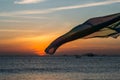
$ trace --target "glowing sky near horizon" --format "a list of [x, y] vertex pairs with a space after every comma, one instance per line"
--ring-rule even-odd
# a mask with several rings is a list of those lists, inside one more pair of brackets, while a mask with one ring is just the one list
[[[88, 19], [94, 17], [107, 15], [111, 14], [118, 13], [120, 12], [120, 0], [0, 0], [0, 55], [19, 55], [32, 55], [36, 54], [41, 55], [45, 55], [44, 50], [54, 39], [70, 30], [75, 26], [82, 23]], [[66, 44], [61, 47], [60, 48], [56, 53], [56, 55], [64, 54], [68, 55], [68, 54], [72, 55], [76, 54], [91, 53], [91, 52], [99, 54], [120, 54], [120, 37], [116, 39], [110, 38], [106, 38], [84, 39], [80, 39]]]

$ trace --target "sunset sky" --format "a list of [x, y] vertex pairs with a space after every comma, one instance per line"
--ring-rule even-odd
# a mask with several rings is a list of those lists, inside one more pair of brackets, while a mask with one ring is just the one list
[[[0, 55], [45, 55], [44, 49], [55, 39], [61, 35], [62, 35], [70, 30], [74, 27], [79, 24], [81, 24], [88, 19], [94, 17], [103, 16], [120, 12], [120, 0], [0, 0]], [[90, 53], [92, 52], [98, 54], [105, 54], [109, 55], [110, 54], [120, 54], [120, 36], [116, 39], [114, 39], [110, 37], [111, 38], [103, 38], [85, 39], [81, 39], [70, 42], [60, 47], [55, 54], [58, 55], [64, 55], [62, 54], [70, 55], [79, 54]]]

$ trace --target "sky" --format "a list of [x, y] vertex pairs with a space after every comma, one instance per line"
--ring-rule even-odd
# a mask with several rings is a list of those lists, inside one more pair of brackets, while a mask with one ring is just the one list
[[[67, 32], [77, 25], [81, 24], [88, 19], [94, 17], [103, 16], [120, 12], [120, 0], [0, 0], [0, 55], [46, 55], [44, 51], [45, 49], [53, 40]], [[110, 54], [116, 55], [120, 55], [120, 37], [116, 39], [114, 39], [110, 37], [111, 38], [103, 38], [83, 39], [79, 39], [65, 44], [59, 48], [55, 54], [56, 55], [76, 55], [76, 54], [80, 55], [86, 53], [93, 53], [101, 55], [112, 55]]]

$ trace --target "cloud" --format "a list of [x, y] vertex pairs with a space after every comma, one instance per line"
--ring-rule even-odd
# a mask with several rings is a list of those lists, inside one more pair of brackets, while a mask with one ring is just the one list
[[[44, 14], [53, 13], [53, 12], [66, 10], [77, 9], [91, 7], [100, 6], [104, 5], [108, 5], [116, 3], [119, 3], [120, 1], [120, 0], [104, 0], [106, 1], [96, 2], [83, 4], [68, 6], [64, 6], [60, 7], [52, 8], [41, 10], [26, 10], [20, 11], [8, 12], [4, 12], [0, 13], [0, 16], [7, 17], [14, 17], [29, 18], [29, 17], [31, 18], [44, 19], [42, 16], [42, 18], [38, 17], [40, 18], [35, 17], [30, 17], [30, 16], [26, 17], [26, 15], [30, 15], [35, 14], [33, 15], [38, 14]], [[26, 1], [30, 3], [32, 2], [33, 3], [34, 2], [43, 1], [45, 0], [26, 0]], [[22, 0], [21, 3], [23, 1], [24, 3], [25, 0]]]
[[[20, 20], [0, 20], [0, 22], [5, 23], [3, 22], [13, 23], [17, 23], [20, 22], [18, 23], [22, 22], [22, 23], [26, 21]], [[0, 31], [1, 31], [1, 30], [0, 29]]]
[[18, 1], [13, 2], [16, 4], [29, 4], [41, 2], [45, 1], [46, 0], [20, 0]]
[[[7, 15], [8, 12], [3, 12], [5, 13], [0, 13], [0, 17], [9, 17], [23, 19], [49, 19], [47, 17], [41, 16], [25, 16], [27, 15], [23, 16], [25, 15], [19, 15], [22, 13], [16, 12], [18, 13], [13, 12], [9, 12], [9, 15], [8, 13]], [[8, 20], [7, 22], [15, 22], [13, 21], [15, 20]], [[0, 20], [0, 22], [6, 22], [5, 20]], [[15, 21], [16, 22], [24, 22], [22, 21]]]
[[64, 10], [75, 9], [79, 8], [92, 7], [96, 6], [107, 5], [115, 3], [120, 2], [120, 0], [109, 0], [102, 2], [98, 2], [85, 4], [72, 6], [60, 7], [54, 9], [55, 11]]
[[30, 30], [24, 30], [12, 29], [0, 29], [0, 32], [36, 32], [38, 31]]
[[31, 14], [45, 14], [54, 12], [59, 11], [65, 10], [76, 9], [82, 8], [91, 7], [98, 6], [107, 5], [120, 2], [120, 0], [107, 0], [102, 2], [98, 2], [83, 4], [78, 5], [68, 6], [62, 7], [52, 8], [44, 10], [29, 10], [16, 12], [14, 13], [22, 15]]

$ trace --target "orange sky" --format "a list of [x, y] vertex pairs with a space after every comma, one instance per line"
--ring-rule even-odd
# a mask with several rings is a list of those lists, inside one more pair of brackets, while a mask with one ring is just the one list
[[[0, 13], [0, 55], [35, 55], [45, 55], [44, 50], [53, 40], [67, 32], [77, 25], [81, 24], [90, 18], [101, 16], [104, 16], [110, 14], [119, 13], [120, 10], [119, 5], [120, 0], [80, 0], [82, 1], [74, 0], [43, 0], [43, 2], [37, 2], [29, 1], [25, 3], [21, 0], [16, 3], [12, 0], [0, 0], [0, 8], [1, 6]], [[99, 54], [110, 54], [108, 53], [115, 54], [120, 54], [119, 52], [120, 46], [120, 38], [115, 39], [111, 38], [105, 38], [103, 39], [98, 38], [94, 39], [82, 39], [70, 42], [62, 46], [57, 50], [56, 55], [69, 54], [81, 54], [89, 52], [91, 52]]]
[[0, 45], [1, 43], [0, 47], [0, 51], [3, 52], [21, 52], [25, 53], [28, 52], [32, 52], [34, 54], [41, 55], [45, 55], [45, 51], [44, 53], [45, 48], [49, 45], [52, 40], [54, 40], [57, 35], [53, 35], [51, 34], [49, 35], [36, 36], [32, 37], [20, 37], [12, 39], [6, 40], [1, 40]]
[[[117, 51], [115, 52], [119, 51], [120, 45], [120, 43], [118, 43], [120, 40], [120, 38], [117, 39], [109, 38], [102, 39], [96, 38], [92, 39], [79, 39], [68, 43], [63, 45], [58, 49], [56, 53], [57, 55], [61, 55], [65, 54], [67, 55], [80, 54], [92, 52], [95, 53], [99, 53], [103, 54], [107, 52], [108, 53], [110, 53], [112, 51]], [[12, 39], [7, 41], [3, 41], [1, 45], [0, 51], [15, 52], [16, 52], [17, 55], [17, 52], [20, 52], [20, 54], [28, 53], [26, 54], [30, 55], [32, 53], [36, 55], [46, 55], [44, 51], [47, 46], [56, 38], [61, 34], [56, 35], [54, 34], [49, 34], [51, 35], [46, 35], [34, 37], [24, 38], [21, 37], [21, 38]], [[101, 51], [103, 50], [104, 52]]]

